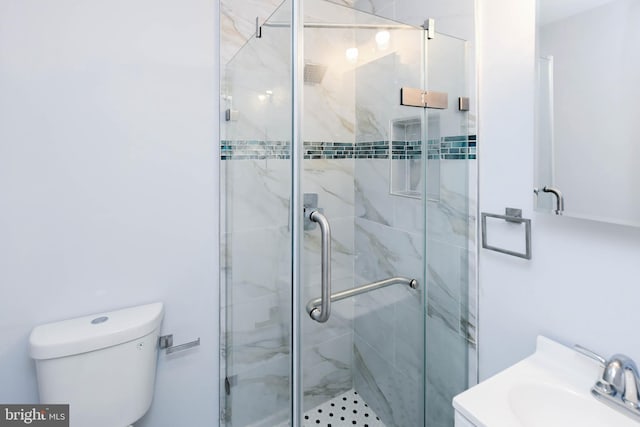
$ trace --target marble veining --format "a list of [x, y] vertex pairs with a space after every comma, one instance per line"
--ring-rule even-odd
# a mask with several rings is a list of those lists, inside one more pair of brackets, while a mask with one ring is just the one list
[[220, 4], [221, 24], [221, 34], [223, 42], [221, 44], [221, 63], [226, 64], [233, 56], [249, 39], [255, 35], [255, 20], [257, 16], [262, 23], [275, 11], [283, 0], [221, 0]]
[[328, 400], [337, 395], [352, 388], [352, 365], [351, 361], [353, 336], [351, 332], [337, 338], [306, 349], [303, 353], [303, 365], [304, 409], [308, 409]]
[[231, 376], [230, 394], [226, 402], [226, 417], [233, 420], [233, 425], [246, 426], [252, 425], [264, 427], [268, 427], [274, 424], [263, 424], [264, 417], [272, 414], [285, 413], [290, 403], [289, 379], [290, 365], [288, 357], [282, 357], [256, 365], [250, 370]]
[[356, 250], [357, 256], [355, 273], [370, 280], [376, 280], [397, 275], [418, 278], [422, 278], [423, 246], [423, 237], [417, 233], [410, 233], [363, 219], [357, 218], [355, 223], [356, 237]]
[[423, 400], [422, 382], [420, 373], [413, 373], [409, 376], [395, 368], [378, 355], [376, 350], [369, 346], [356, 335], [354, 350], [354, 368], [356, 372], [354, 379], [354, 385], [373, 409], [377, 412], [382, 421], [389, 426], [416, 426], [423, 425], [422, 419], [423, 413], [421, 409]]
[[355, 214], [357, 217], [365, 219], [389, 226], [394, 225], [394, 203], [398, 201], [397, 197], [392, 196], [389, 192], [390, 185], [389, 180], [389, 162], [381, 160], [361, 160], [355, 163], [355, 195], [356, 209]]
[[377, 374], [372, 371], [362, 352], [368, 351], [366, 344], [356, 336], [356, 342], [354, 342], [354, 349], [353, 353], [354, 361], [354, 385], [360, 392], [363, 397], [378, 414], [385, 423], [392, 419], [393, 410], [383, 391], [380, 387], [377, 381]]
[[454, 331], [459, 331], [459, 324], [461, 316], [460, 309], [460, 303], [462, 302], [461, 279], [467, 271], [462, 271], [462, 265], [459, 263], [460, 259], [460, 248], [435, 241], [429, 242], [428, 273], [428, 315], [441, 317], [450, 328]]
[[[467, 388], [467, 342], [457, 331], [453, 331], [439, 319], [433, 317], [427, 324], [427, 355], [426, 359], [427, 373], [427, 414], [434, 425], [453, 425], [453, 411], [451, 407], [452, 397]], [[441, 351], [444, 347], [449, 351]]]

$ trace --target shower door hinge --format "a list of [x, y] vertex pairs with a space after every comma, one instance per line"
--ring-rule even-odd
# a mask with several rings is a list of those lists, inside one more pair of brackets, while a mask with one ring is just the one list
[[231, 392], [231, 387], [236, 385], [237, 383], [237, 375], [234, 375], [230, 377], [225, 377], [225, 394], [230, 396]]
[[228, 109], [226, 109], [225, 112], [225, 121], [237, 121], [239, 113], [238, 110]]
[[459, 97], [458, 100], [458, 107], [459, 111], [469, 111], [470, 106], [470, 102], [468, 97]]
[[318, 193], [304, 193], [303, 198], [303, 209], [305, 212], [303, 225], [303, 229], [306, 231], [313, 230], [317, 227], [317, 223], [313, 221], [308, 217], [308, 213], [305, 211], [317, 210], [321, 213], [323, 213], [323, 209], [318, 207]]
[[228, 411], [224, 408], [220, 410], [220, 421], [225, 424], [229, 422], [231, 420], [230, 411]]
[[430, 19], [425, 20], [423, 26], [424, 29], [427, 33], [427, 38], [430, 39], [434, 39], [436, 34], [435, 27], [435, 20], [432, 18], [428, 18]]
[[425, 91], [420, 89], [403, 87], [401, 90], [401, 105], [423, 108], [438, 109], [448, 109], [448, 93], [431, 91]]
[[262, 28], [260, 25], [259, 21], [259, 17], [257, 16], [255, 20], [255, 37], [258, 38], [262, 38]]

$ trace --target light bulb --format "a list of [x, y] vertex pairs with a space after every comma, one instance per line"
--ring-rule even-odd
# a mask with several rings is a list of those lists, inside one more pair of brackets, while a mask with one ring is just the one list
[[348, 62], [353, 64], [357, 62], [358, 56], [359, 55], [358, 48], [354, 47], [346, 49], [345, 54], [346, 58]]
[[375, 40], [377, 45], [380, 50], [384, 50], [388, 48], [389, 47], [390, 35], [389, 31], [383, 30], [378, 32], [377, 32], [375, 36]]

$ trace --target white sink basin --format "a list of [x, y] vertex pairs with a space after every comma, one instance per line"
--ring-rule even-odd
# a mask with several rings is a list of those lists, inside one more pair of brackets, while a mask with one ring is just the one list
[[607, 406], [592, 396], [590, 390], [602, 371], [600, 364], [573, 350], [544, 337], [539, 337], [535, 354], [504, 371], [457, 396], [453, 403], [457, 411], [478, 427], [566, 427], [570, 426], [591, 427], [639, 427], [640, 423], [629, 417]]
[[[509, 407], [523, 427], [535, 427], [539, 426], [556, 427], [563, 427], [577, 425], [584, 427], [597, 427], [610, 426], [611, 410], [588, 394], [578, 393], [568, 389], [546, 384], [518, 384], [511, 389], [508, 394]], [[533, 402], [545, 402], [542, 406]], [[580, 421], [575, 421], [578, 413]]]

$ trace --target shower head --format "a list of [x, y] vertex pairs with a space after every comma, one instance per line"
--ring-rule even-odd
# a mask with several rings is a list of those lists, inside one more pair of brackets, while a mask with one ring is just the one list
[[319, 64], [305, 63], [304, 70], [304, 84], [310, 84], [315, 85], [320, 84], [327, 70], [327, 66]]

